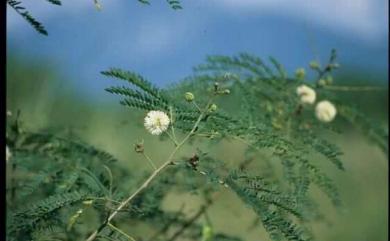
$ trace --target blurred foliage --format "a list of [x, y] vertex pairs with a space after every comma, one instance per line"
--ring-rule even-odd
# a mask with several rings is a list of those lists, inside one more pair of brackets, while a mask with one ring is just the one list
[[[12, 8], [22, 17], [26, 20], [26, 22], [32, 26], [37, 32], [43, 35], [48, 35], [48, 33], [43, 24], [36, 19], [32, 15], [23, 5], [23, 1], [21, 0], [6, 0], [6, 3]], [[176, 10], [183, 9], [179, 0], [166, 0], [168, 4], [173, 10]], [[47, 0], [47, 2], [52, 4], [55, 5], [61, 6], [62, 4], [60, 0]], [[99, 0], [94, 0], [95, 7], [99, 10], [102, 8]], [[151, 3], [147, 0], [136, 0], [139, 2], [143, 4], [149, 4]]]
[[[114, 105], [97, 106], [74, 94], [55, 68], [47, 64], [36, 64], [17, 58], [10, 58], [7, 67], [7, 108], [14, 114], [8, 121], [12, 127], [7, 134], [14, 154], [13, 158], [22, 169], [15, 174], [9, 165], [7, 185], [12, 185], [14, 176], [21, 175], [18, 190], [19, 199], [13, 199], [9, 208], [16, 212], [16, 219], [11, 219], [23, 228], [36, 224], [36, 230], [31, 234], [34, 240], [73, 240], [81, 235], [83, 237], [104, 219], [104, 215], [91, 211], [88, 201], [94, 198], [106, 197], [107, 192], [115, 200], [122, 200], [127, 195], [123, 191], [135, 186], [148, 172], [147, 167], [132, 150], [133, 140], [145, 135], [149, 156], [160, 156], [162, 151], [170, 146], [167, 142], [160, 142], [148, 136], [143, 129], [133, 123], [140, 123], [142, 111], [126, 112]], [[115, 225], [134, 235], [137, 240], [143, 240], [144, 234], [168, 230], [175, 236], [174, 230], [179, 230], [198, 215], [203, 217], [206, 209], [213, 226], [214, 240], [239, 240], [239, 236], [247, 240], [268, 240], [263, 229], [250, 229], [251, 225], [257, 228], [259, 219], [238, 202], [239, 198], [248, 203], [254, 202], [253, 196], [260, 196], [263, 201], [269, 198], [267, 192], [253, 193], [252, 187], [272, 185], [246, 173], [232, 172], [226, 177], [225, 182], [239, 193], [238, 197], [231, 196], [225, 188], [219, 188], [218, 206], [207, 202], [214, 187], [206, 184], [199, 190], [195, 189], [204, 183], [205, 179], [184, 162], [159, 177], [159, 185], [139, 197], [121, 216]], [[337, 213], [330, 207], [329, 203], [315, 187], [310, 193], [319, 202], [317, 208], [310, 200], [306, 200], [313, 211], [302, 215], [323, 221], [314, 222], [311, 230], [317, 240], [387, 240], [387, 174], [383, 167], [387, 165], [387, 159], [375, 146], [371, 147], [353, 127], [342, 121], [337, 121], [335, 129], [347, 130], [347, 136], [322, 133], [324, 138], [330, 136], [346, 155], [343, 159], [347, 172], [341, 175], [328, 165], [321, 162], [316, 163], [340, 184], [341, 198], [345, 203], [345, 213]], [[342, 103], [354, 102], [368, 119], [374, 119], [385, 127], [388, 117], [388, 91], [344, 92], [331, 92]], [[248, 160], [251, 170], [260, 170], [264, 175], [269, 171], [266, 166], [249, 161], [254, 158], [266, 159], [239, 141], [223, 141], [213, 156], [217, 156], [229, 165], [236, 166], [239, 159]], [[226, 74], [205, 76], [201, 73], [169, 89], [170, 98], [181, 99], [184, 92], [192, 90], [201, 103], [202, 91], [216, 80], [224, 79]], [[40, 218], [42, 208], [55, 210], [66, 204], [79, 201], [70, 212], [55, 214], [68, 221], [67, 226], [74, 232], [65, 232], [57, 226], [48, 226], [44, 220], [37, 223], [24, 223], [31, 217]], [[232, 93], [217, 105], [228, 110], [243, 109], [239, 91], [249, 90], [239, 82], [223, 83], [224, 87], [230, 86]], [[190, 240], [207, 240], [209, 221], [200, 219], [194, 221], [193, 226], [185, 235]], [[367, 80], [361, 72], [335, 76], [336, 84], [372, 85], [376, 80]], [[219, 161], [205, 157], [199, 166], [200, 170], [208, 170], [210, 181], [221, 182], [221, 175], [210, 170], [222, 170]], [[261, 217], [263, 223], [274, 223], [277, 218], [285, 215], [276, 211], [254, 203], [255, 212], [268, 213]], [[114, 206], [111, 200], [92, 201], [92, 206], [109, 212]], [[127, 238], [107, 228], [102, 234], [121, 240]], [[292, 204], [287, 197], [280, 194], [273, 204]], [[280, 205], [283, 209], [301, 216], [299, 207]], [[276, 240], [281, 234], [271, 224], [267, 229]], [[20, 208], [25, 197], [30, 198], [36, 205]], [[139, 77], [111, 71], [104, 73], [135, 79]], [[110, 172], [114, 173], [115, 189], [110, 191]], [[83, 143], [93, 144], [113, 154], [112, 156]], [[17, 110], [21, 110], [22, 130], [16, 118]], [[57, 196], [56, 192], [58, 188], [66, 189], [68, 194]], [[38, 174], [39, 178], [30, 179], [30, 172]], [[280, 173], [286, 172], [278, 165], [275, 171]], [[192, 147], [185, 147], [186, 159]], [[91, 172], [81, 170], [75, 171], [80, 165]], [[308, 157], [318, 159], [318, 154], [312, 153]], [[132, 225], [125, 225], [124, 221], [130, 218]], [[269, 186], [275, 196], [279, 191]], [[230, 224], [237, 222], [236, 227], [228, 228]], [[228, 216], [226, 209], [236, 214]], [[118, 89], [110, 88], [111, 92], [118, 93]], [[271, 152], [266, 152], [261, 155], [270, 156]], [[302, 174], [306, 171], [302, 169], [296, 172]], [[69, 138], [78, 140], [69, 143]], [[85, 160], [96, 160], [85, 164]], [[322, 211], [314, 216], [317, 209]], [[158, 143], [158, 148], [150, 149]], [[172, 182], [178, 185], [173, 189]], [[45, 201], [38, 202], [49, 195]], [[109, 166], [109, 173], [104, 166]], [[320, 213], [327, 213], [325, 218]], [[282, 165], [288, 167], [290, 162]], [[185, 194], [191, 194], [186, 199]]]

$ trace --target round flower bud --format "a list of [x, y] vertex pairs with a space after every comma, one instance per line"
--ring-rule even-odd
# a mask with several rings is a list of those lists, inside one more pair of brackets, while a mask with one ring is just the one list
[[326, 77], [326, 83], [327, 85], [331, 85], [333, 82], [333, 77], [329, 75]]
[[336, 107], [330, 102], [326, 100], [325, 100], [318, 103], [315, 108], [315, 114], [318, 120], [322, 121], [323, 122], [328, 122], [332, 121], [335, 117], [337, 113]]
[[202, 240], [207, 241], [211, 241], [213, 237], [213, 230], [210, 226], [206, 225], [204, 225], [202, 229]]
[[327, 81], [324, 79], [320, 79], [319, 81], [318, 79], [318, 84], [319, 86], [323, 86], [327, 85]]
[[228, 89], [226, 89], [222, 92], [225, 94], [230, 94], [230, 90]]
[[297, 79], [303, 80], [305, 77], [305, 69], [303, 68], [299, 68], [295, 71], [295, 75]]
[[302, 85], [297, 87], [296, 92], [300, 99], [300, 102], [304, 104], [312, 104], [315, 102], [316, 96], [316, 92], [311, 88], [305, 85]]
[[320, 67], [319, 63], [316, 61], [311, 61], [309, 64], [310, 68], [315, 69], [319, 69]]
[[188, 102], [192, 102], [194, 99], [195, 98], [193, 93], [189, 92], [186, 92], [184, 96], [186, 101]]
[[82, 202], [84, 205], [88, 205], [88, 206], [92, 205], [94, 201], [92, 200], [86, 200]]
[[212, 104], [211, 106], [210, 104], [209, 111], [211, 112], [215, 112], [217, 109], [217, 105], [216, 104]]

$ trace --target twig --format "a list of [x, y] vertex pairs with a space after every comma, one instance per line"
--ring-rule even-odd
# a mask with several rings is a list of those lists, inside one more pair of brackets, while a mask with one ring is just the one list
[[193, 105], [198, 109], [198, 111], [202, 112], [202, 109], [197, 105], [195, 101], [192, 101]]
[[173, 234], [173, 236], [167, 241], [173, 241], [175, 240], [189, 227], [203, 214], [205, 214], [208, 208], [217, 200], [221, 193], [219, 191], [214, 197], [206, 199], [206, 203], [202, 206], [201, 207], [196, 214], [192, 217], [177, 231]]
[[202, 206], [194, 216], [189, 220], [177, 231], [173, 234], [173, 236], [167, 241], [173, 241], [177, 239], [186, 229], [190, 226], [206, 211], [207, 207], [208, 206]]
[[172, 106], [169, 107], [170, 111], [171, 125], [170, 125], [171, 127], [173, 139], [176, 146], [177, 146], [177, 139], [175, 133], [174, 125], [175, 121], [173, 114]]
[[135, 239], [120, 229], [115, 226], [111, 223], [109, 221], [108, 226], [110, 227], [116, 231], [123, 235], [130, 240], [135, 241], [136, 241]]
[[343, 91], [378, 91], [385, 90], [387, 89], [379, 87], [371, 86], [340, 86], [330, 85], [328, 86], [324, 86], [323, 88], [328, 90]]
[[120, 204], [116, 210], [109, 216], [106, 222], [105, 222], [95, 231], [86, 239], [86, 241], [90, 241], [94, 240], [101, 230], [117, 215], [119, 211], [131, 201], [141, 192], [148, 187], [151, 182], [168, 166], [170, 165], [175, 154], [190, 137], [195, 131], [197, 128], [204, 115], [203, 111], [199, 116], [192, 129], [182, 141], [176, 147], [172, 152], [165, 163], [164, 163], [151, 174], [148, 178], [136, 191]]
[[[203, 214], [204, 214], [209, 206], [213, 204], [213, 201], [210, 199], [208, 199], [205, 205], [201, 206], [201, 207], [196, 214], [192, 217], [185, 223], [183, 225], [180, 229], [173, 234], [173, 236], [167, 241], [173, 241], [175, 240], [189, 227]], [[219, 196], [217, 196], [213, 199], [215, 199]]]
[[[173, 141], [175, 146], [179, 145], [178, 144], [174, 136], [170, 134], [169, 134], [168, 130], [166, 133], [171, 140]], [[172, 131], [173, 133], [173, 128]]]
[[148, 162], [150, 164], [154, 170], [157, 170], [157, 168], [149, 156], [146, 155], [146, 153], [142, 152], [142, 154]]
[[112, 172], [111, 172], [110, 168], [105, 165], [102, 166], [106, 169], [106, 170], [109, 176], [109, 193], [111, 197], [112, 194], [113, 178]]
[[183, 210], [184, 206], [184, 204], [183, 204], [176, 215], [168, 222], [158, 231], [148, 239], [148, 241], [152, 241], [156, 240], [157, 237], [162, 234], [166, 232], [173, 223], [178, 220], [178, 217], [182, 214], [181, 211]]

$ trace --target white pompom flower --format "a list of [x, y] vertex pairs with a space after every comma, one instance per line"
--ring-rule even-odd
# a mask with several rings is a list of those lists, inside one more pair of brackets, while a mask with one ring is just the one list
[[170, 125], [170, 120], [167, 114], [161, 111], [149, 111], [144, 120], [144, 125], [147, 130], [148, 131], [153, 135], [159, 135], [168, 129], [169, 123]]
[[321, 101], [316, 105], [315, 110], [315, 114], [317, 118], [318, 119], [323, 122], [328, 122], [332, 121], [335, 117], [337, 113], [336, 107], [330, 102], [326, 100], [322, 101]]
[[301, 85], [297, 87], [296, 92], [297, 94], [300, 98], [301, 103], [306, 104], [312, 104], [315, 102], [316, 98], [316, 94], [315, 90], [305, 85]]

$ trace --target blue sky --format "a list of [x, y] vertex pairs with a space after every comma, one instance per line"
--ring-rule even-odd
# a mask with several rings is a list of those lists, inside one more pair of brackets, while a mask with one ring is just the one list
[[105, 99], [103, 88], [111, 84], [98, 73], [110, 67], [119, 67], [138, 72], [160, 86], [177, 81], [190, 74], [193, 66], [202, 63], [206, 56], [212, 54], [232, 55], [243, 51], [255, 54], [265, 59], [269, 56], [276, 57], [291, 74], [297, 67], [306, 66], [308, 62], [318, 56], [323, 62], [327, 59], [331, 48], [337, 48], [339, 55], [339, 61], [345, 69], [357, 68], [375, 73], [387, 79], [388, 57], [388, 1], [384, 0], [195, 0], [182, 0], [183, 10], [175, 11], [169, 8], [165, 1], [152, 1], [150, 6], [140, 4], [135, 0], [100, 0], [102, 11], [96, 11], [92, 0], [63, 0], [63, 6], [50, 5], [45, 1], [30, 1], [26, 0], [24, 4], [36, 18], [44, 24], [49, 33], [48, 37], [37, 34], [26, 22], [11, 9], [7, 9], [7, 50], [9, 55], [16, 54], [30, 56], [29, 59], [45, 60], [56, 66], [67, 77], [69, 86], [78, 86], [80, 94], [95, 99]]

